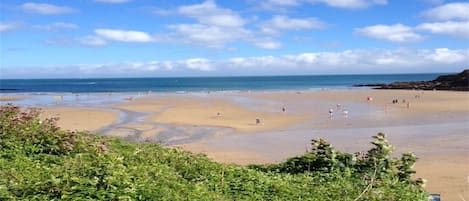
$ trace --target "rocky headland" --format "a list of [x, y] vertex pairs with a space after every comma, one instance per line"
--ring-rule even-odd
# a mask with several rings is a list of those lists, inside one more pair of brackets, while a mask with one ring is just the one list
[[373, 87], [373, 89], [401, 89], [424, 90], [440, 90], [463, 91], [469, 91], [469, 69], [465, 69], [460, 73], [455, 74], [443, 75], [438, 77], [434, 80], [428, 81], [422, 81], [400, 82], [395, 82], [387, 84], [385, 83], [379, 83], [363, 84], [353, 85], [356, 87]]

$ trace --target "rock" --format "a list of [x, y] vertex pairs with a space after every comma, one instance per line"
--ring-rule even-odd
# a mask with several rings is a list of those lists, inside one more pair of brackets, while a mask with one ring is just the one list
[[440, 76], [434, 80], [430, 81], [423, 81], [401, 82], [394, 82], [389, 84], [379, 83], [365, 84], [355, 85], [353, 86], [360, 87], [374, 87], [374, 89], [403, 89], [426, 90], [441, 90], [464, 91], [469, 91], [469, 69], [466, 69], [460, 73], [456, 74], [444, 75]]

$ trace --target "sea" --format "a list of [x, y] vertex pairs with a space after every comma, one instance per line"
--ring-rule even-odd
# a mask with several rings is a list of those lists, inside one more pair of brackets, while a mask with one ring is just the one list
[[421, 81], [432, 80], [439, 76], [448, 73], [426, 73], [422, 74], [379, 74], [347, 75], [312, 75], [290, 76], [256, 76], [234, 77], [182, 77], [160, 78], [94, 78], [72, 79], [0, 79], [0, 93], [29, 94], [54, 93], [115, 93], [138, 92], [172, 92], [179, 93], [194, 92], [227, 91], [259, 91], [282, 90], [302, 90], [333, 89], [350, 88], [357, 84], [384, 83], [389, 83], [399, 81]]

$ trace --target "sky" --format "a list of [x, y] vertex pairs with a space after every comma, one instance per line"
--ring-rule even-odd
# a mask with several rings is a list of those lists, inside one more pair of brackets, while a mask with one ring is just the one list
[[37, 1], [1, 0], [0, 5], [0, 78], [77, 78], [100, 77], [159, 77], [204, 76], [298, 75], [321, 74], [364, 74], [456, 72], [469, 68], [469, 1], [428, 0], [228, 0], [207, 0], [203, 1], [189, 0], [47, 0]]

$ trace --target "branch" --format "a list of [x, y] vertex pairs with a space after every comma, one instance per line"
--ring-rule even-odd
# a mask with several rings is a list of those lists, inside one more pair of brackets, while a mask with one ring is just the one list
[[370, 182], [364, 190], [360, 193], [358, 197], [354, 199], [354, 201], [358, 201], [368, 190], [372, 189], [373, 185], [373, 183], [376, 177], [378, 167], [377, 169], [376, 161], [375, 163], [375, 167], [374, 172], [370, 181]]

